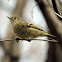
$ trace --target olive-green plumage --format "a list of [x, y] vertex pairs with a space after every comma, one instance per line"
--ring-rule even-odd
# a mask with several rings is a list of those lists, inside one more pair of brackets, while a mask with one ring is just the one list
[[49, 34], [43, 31], [43, 30], [36, 26], [27, 22], [21, 18], [15, 17], [10, 17], [12, 18], [7, 17], [10, 19], [11, 24], [13, 28], [14, 33], [19, 37], [23, 39], [27, 38], [25, 39], [32, 38], [33, 38], [41, 36], [46, 36], [52, 38], [56, 37], [54, 36]]

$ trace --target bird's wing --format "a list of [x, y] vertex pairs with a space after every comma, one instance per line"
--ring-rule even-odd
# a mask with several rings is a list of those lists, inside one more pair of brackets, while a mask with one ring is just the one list
[[26, 22], [22, 24], [23, 27], [32, 28], [37, 29], [41, 31], [45, 31], [36, 26], [32, 24]]
[[[21, 26], [29, 28], [32, 28], [37, 29], [41, 31], [45, 31], [36, 26], [25, 21], [26, 20], [21, 19], [22, 23]], [[20, 24], [20, 23], [19, 22], [19, 24]]]
[[36, 26], [32, 24], [31, 23], [31, 28], [37, 29], [41, 31], [43, 31], [43, 30]]

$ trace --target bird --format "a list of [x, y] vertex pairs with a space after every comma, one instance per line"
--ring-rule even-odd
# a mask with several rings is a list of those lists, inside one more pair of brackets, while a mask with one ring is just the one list
[[14, 34], [19, 37], [20, 37], [20, 38], [17, 38], [16, 37], [17, 43], [19, 39], [20, 40], [21, 37], [22, 39], [28, 39], [26, 40], [30, 42], [31, 40], [29, 39], [33, 38], [47, 36], [49, 38], [54, 39], [56, 36], [49, 34], [43, 30], [36, 26], [30, 23], [29, 23], [25, 20], [21, 18], [17, 17], [8, 17], [10, 20], [13, 30]]

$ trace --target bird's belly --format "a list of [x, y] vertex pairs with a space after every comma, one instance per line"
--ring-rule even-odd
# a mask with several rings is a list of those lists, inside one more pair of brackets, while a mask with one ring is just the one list
[[15, 29], [14, 27], [14, 32], [18, 37], [25, 38], [31, 37], [30, 31], [28, 30], [26, 29], [28, 28], [17, 28]]

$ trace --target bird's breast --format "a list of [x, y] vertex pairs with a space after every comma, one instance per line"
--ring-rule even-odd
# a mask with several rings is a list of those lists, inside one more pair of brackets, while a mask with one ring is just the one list
[[18, 25], [15, 25], [13, 28], [14, 33], [19, 37], [24, 38], [26, 38], [30, 36], [30, 34], [29, 30], [27, 30], [26, 26], [25, 28]]

